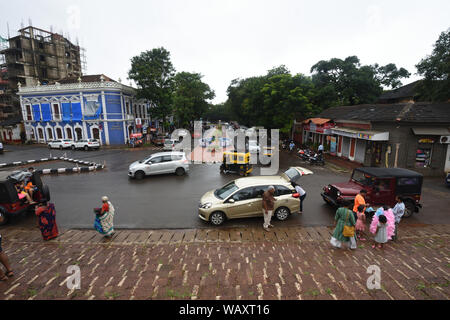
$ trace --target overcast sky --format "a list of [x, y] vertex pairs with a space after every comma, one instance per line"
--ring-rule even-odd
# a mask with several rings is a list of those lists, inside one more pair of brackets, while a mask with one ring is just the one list
[[[49, 30], [51, 25], [54, 32], [70, 35], [71, 40], [79, 39], [80, 43], [87, 51], [88, 74], [103, 74], [128, 84], [127, 76], [131, 58], [143, 51], [162, 46], [171, 52], [172, 61], [177, 71], [199, 72], [216, 93], [215, 103], [225, 102], [226, 90], [232, 79], [261, 75], [273, 67], [284, 63], [293, 74], [300, 73], [309, 75], [311, 66], [320, 60], [358, 55], [362, 64], [386, 64], [391, 62], [416, 74], [415, 64], [432, 51], [432, 47], [441, 32], [450, 27], [450, 0], [415, 1], [411, 0], [367, 1], [363, 0], [315, 1], [285, 0], [270, 1], [262, 0], [195, 0], [137, 1], [85, 0], [61, 1], [40, 0], [36, 1], [22, 0], [8, 1], [0, 0], [0, 35], [7, 36], [7, 21], [12, 37], [22, 25], [27, 26], [30, 18], [33, 26]], [[418, 76], [414, 75], [404, 84], [417, 80]]]

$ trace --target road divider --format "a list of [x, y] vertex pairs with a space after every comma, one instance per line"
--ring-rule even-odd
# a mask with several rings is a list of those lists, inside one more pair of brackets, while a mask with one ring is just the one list
[[[54, 161], [64, 161], [74, 163], [78, 166], [71, 168], [60, 168], [40, 169], [35, 171], [41, 174], [54, 174], [77, 173], [82, 173], [96, 171], [104, 169], [106, 167], [106, 163], [100, 164], [93, 162], [74, 159], [70, 159], [66, 157], [52, 157], [46, 158], [32, 160], [22, 161], [18, 161], [10, 163], [0, 163], [0, 168], [5, 168], [21, 166], [39, 163]], [[82, 165], [81, 167], [78, 165]]]

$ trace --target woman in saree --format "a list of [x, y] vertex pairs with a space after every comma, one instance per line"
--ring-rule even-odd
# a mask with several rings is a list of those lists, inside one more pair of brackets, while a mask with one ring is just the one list
[[343, 232], [344, 226], [355, 226], [355, 219], [352, 211], [348, 208], [353, 204], [349, 201], [345, 201], [342, 206], [336, 212], [335, 218], [335, 222], [336, 226], [330, 241], [331, 245], [337, 248], [341, 248], [343, 243], [347, 243], [351, 249], [356, 249], [356, 241], [355, 237], [344, 237]]
[[45, 203], [40, 203], [35, 209], [35, 213], [38, 218], [38, 225], [42, 234], [43, 239], [46, 241], [56, 238], [59, 234], [58, 229], [56, 222], [56, 215], [55, 208], [54, 204], [50, 203], [49, 204]]
[[98, 232], [106, 237], [111, 237], [114, 233], [114, 224], [113, 222], [115, 211], [114, 207], [109, 200], [105, 195], [102, 199], [102, 207], [94, 210], [96, 213], [96, 219], [94, 227]]

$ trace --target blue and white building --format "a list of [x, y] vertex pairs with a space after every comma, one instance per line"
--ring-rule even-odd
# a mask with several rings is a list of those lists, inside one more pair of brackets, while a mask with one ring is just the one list
[[102, 145], [117, 145], [126, 144], [130, 138], [130, 134], [140, 132], [150, 127], [158, 127], [158, 121], [152, 125], [151, 119], [148, 113], [149, 104], [144, 101], [135, 100], [135, 89], [115, 81], [103, 75], [90, 75], [79, 78], [68, 78], [54, 84], [19, 87], [19, 94], [27, 139], [43, 144], [56, 139], [69, 139], [78, 140], [92, 138], [98, 139]]

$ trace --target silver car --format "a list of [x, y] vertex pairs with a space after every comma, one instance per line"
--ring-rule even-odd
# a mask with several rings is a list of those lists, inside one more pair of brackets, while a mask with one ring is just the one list
[[139, 180], [143, 179], [146, 175], [156, 175], [161, 174], [174, 173], [179, 176], [186, 174], [189, 170], [189, 162], [186, 157], [185, 153], [181, 152], [163, 152], [161, 153], [157, 153], [150, 156], [147, 159], [135, 162], [130, 165], [129, 170], [128, 176]]
[[179, 142], [178, 140], [172, 139], [165, 139], [164, 144], [163, 150], [166, 151], [172, 151]]

